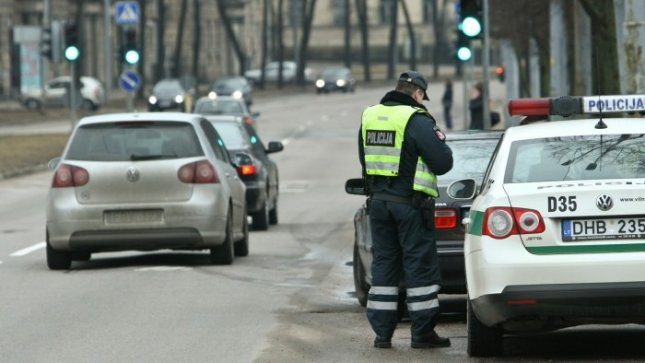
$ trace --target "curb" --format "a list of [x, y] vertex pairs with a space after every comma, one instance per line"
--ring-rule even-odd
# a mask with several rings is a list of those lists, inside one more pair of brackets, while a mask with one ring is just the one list
[[31, 174], [48, 170], [47, 164], [37, 164], [39, 165], [30, 166], [13, 170], [5, 171], [0, 172], [0, 180], [3, 180]]

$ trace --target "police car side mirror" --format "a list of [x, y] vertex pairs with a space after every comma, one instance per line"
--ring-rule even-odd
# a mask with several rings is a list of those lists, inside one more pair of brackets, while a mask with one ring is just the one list
[[345, 189], [346, 193], [356, 195], [366, 195], [366, 190], [363, 179], [361, 178], [351, 178], [353, 179], [348, 179], [345, 184]]
[[277, 141], [272, 141], [268, 143], [268, 147], [266, 151], [266, 153], [273, 153], [282, 151], [284, 149], [284, 145], [281, 142]]
[[477, 182], [473, 179], [464, 179], [453, 182], [448, 186], [447, 191], [448, 195], [453, 199], [460, 200], [469, 200], [475, 197]]

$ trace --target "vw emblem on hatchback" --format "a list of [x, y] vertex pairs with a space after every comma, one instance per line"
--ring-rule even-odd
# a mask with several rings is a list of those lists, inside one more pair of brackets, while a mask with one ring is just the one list
[[129, 167], [126, 173], [126, 178], [129, 182], [133, 182], [133, 183], [138, 181], [140, 177], [140, 174], [138, 170], [134, 167]]
[[596, 202], [597, 207], [602, 211], [606, 211], [610, 210], [613, 206], [613, 202], [612, 197], [606, 194], [604, 194], [597, 197]]

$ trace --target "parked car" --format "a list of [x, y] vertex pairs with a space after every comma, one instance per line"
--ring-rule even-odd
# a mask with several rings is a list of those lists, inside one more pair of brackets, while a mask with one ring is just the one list
[[[447, 195], [446, 189], [454, 181], [465, 177], [474, 179], [481, 183], [486, 167], [502, 132], [490, 132], [466, 131], [447, 134], [447, 141], [453, 152], [454, 163], [453, 169], [448, 173], [437, 178], [439, 192], [440, 196], [435, 200], [435, 234], [442, 278], [442, 293], [462, 294], [466, 292], [466, 285], [464, 267], [464, 238], [465, 230], [461, 223], [462, 219], [468, 217], [471, 200], [457, 200]], [[362, 306], [366, 306], [368, 292], [371, 284], [372, 240], [369, 219], [369, 211], [364, 204], [356, 213], [354, 218], [355, 236], [353, 264], [353, 270], [356, 295], [359, 302]], [[405, 297], [405, 293], [400, 296]]]
[[171, 109], [182, 111], [186, 110], [187, 108], [192, 109], [191, 105], [195, 98], [196, 91], [194, 84], [187, 83], [179, 79], [173, 78], [175, 79], [164, 79], [160, 81], [153, 87], [152, 92], [148, 99], [148, 109], [151, 111], [161, 111]]
[[350, 69], [334, 67], [325, 69], [315, 83], [317, 93], [327, 93], [335, 91], [350, 92], [354, 92], [356, 82], [352, 74]]
[[82, 118], [75, 127], [61, 158], [50, 161], [54, 176], [47, 200], [46, 225], [46, 247], [47, 263], [50, 269], [69, 269], [73, 260], [88, 260], [92, 253], [107, 251], [173, 249], [210, 249], [210, 261], [216, 264], [231, 264], [235, 256], [248, 255], [248, 231], [244, 183], [236, 177], [236, 171], [219, 135], [210, 122], [198, 115], [179, 113], [143, 113], [139, 114], [115, 114]]
[[[290, 61], [283, 61], [283, 81], [287, 83], [296, 82], [297, 63]], [[277, 82], [279, 74], [279, 62], [270, 62], [265, 67], [265, 82]], [[259, 83], [261, 76], [261, 69], [253, 69], [245, 72], [244, 75], [247, 79], [255, 83]], [[313, 71], [309, 68], [305, 68], [305, 82], [313, 82]]]
[[209, 93], [209, 97], [214, 98], [220, 96], [231, 96], [237, 99], [244, 99], [246, 105], [250, 106], [252, 103], [252, 87], [249, 81], [243, 77], [222, 77], [213, 84], [210, 92]]
[[[28, 109], [39, 109], [43, 107], [69, 107], [70, 102], [69, 93], [71, 82], [69, 76], [62, 76], [53, 79], [46, 83], [44, 89], [36, 88], [30, 89], [21, 95], [21, 101]], [[100, 81], [91, 77], [81, 76], [80, 81], [81, 85], [79, 91], [80, 96], [79, 105], [86, 110], [97, 110], [103, 103], [104, 95], [105, 91]]]
[[247, 124], [239, 122], [238, 118], [233, 116], [207, 116], [208, 120], [213, 124], [224, 142], [232, 158], [236, 158], [239, 153], [252, 155], [251, 161], [237, 168], [238, 174], [246, 185], [246, 191], [247, 211], [252, 218], [253, 228], [257, 230], [268, 230], [269, 224], [274, 225], [278, 223], [278, 208], [279, 178], [277, 164], [269, 158], [268, 154], [283, 151], [283, 144], [277, 141], [269, 142], [267, 149], [265, 147], [254, 129]]
[[252, 113], [245, 102], [241, 99], [230, 96], [215, 96], [211, 94], [207, 97], [202, 97], [197, 100], [194, 110], [194, 113], [205, 115], [228, 115], [239, 116], [243, 121], [245, 123], [254, 127], [257, 127], [257, 120], [260, 115], [259, 111]]

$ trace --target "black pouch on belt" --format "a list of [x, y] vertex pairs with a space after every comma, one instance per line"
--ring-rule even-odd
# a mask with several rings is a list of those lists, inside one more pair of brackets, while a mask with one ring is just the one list
[[435, 203], [433, 198], [427, 198], [422, 204], [420, 210], [422, 214], [423, 225], [430, 230], [434, 230], [435, 227], [434, 220]]

